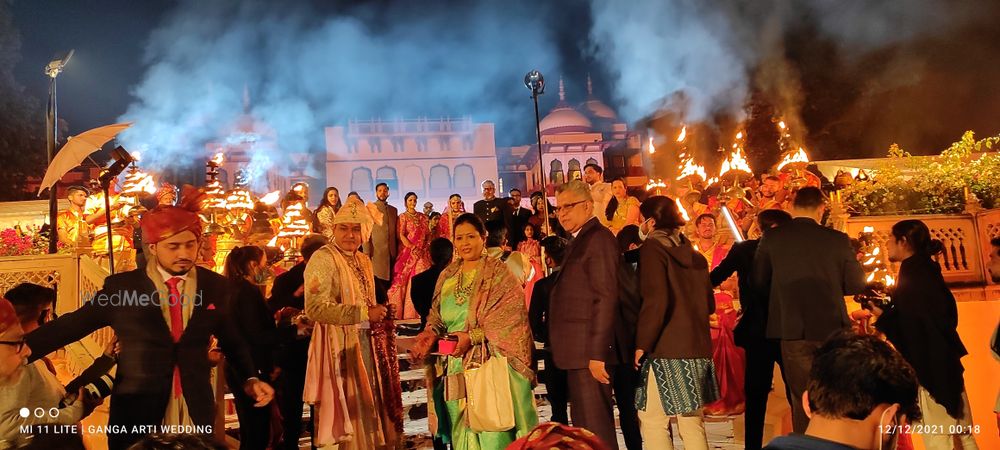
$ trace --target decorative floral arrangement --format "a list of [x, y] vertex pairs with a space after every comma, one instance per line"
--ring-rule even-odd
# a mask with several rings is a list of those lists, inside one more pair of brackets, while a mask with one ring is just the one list
[[[954, 143], [937, 158], [923, 158], [913, 157], [895, 144], [890, 147], [887, 160], [866, 180], [859, 180], [843, 190], [841, 195], [850, 212], [859, 215], [946, 214], [963, 212], [969, 195], [975, 195], [983, 207], [989, 209], [1000, 206], [1000, 154], [993, 150], [995, 145], [1000, 145], [1000, 135], [976, 141], [972, 131], [967, 131], [960, 141]], [[974, 159], [973, 153], [986, 152]]]
[[[47, 254], [49, 242], [47, 236], [40, 231], [39, 227], [34, 226], [25, 228], [18, 226], [13, 227], [0, 230], [0, 256], [18, 256]], [[68, 248], [60, 241], [57, 245], [57, 250], [62, 251]]]

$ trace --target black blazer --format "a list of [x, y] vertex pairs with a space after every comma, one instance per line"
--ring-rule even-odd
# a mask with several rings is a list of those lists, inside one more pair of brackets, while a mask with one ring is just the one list
[[[515, 205], [509, 207], [506, 212], [506, 223], [509, 228], [508, 233], [508, 239], [510, 247], [516, 250], [518, 244], [525, 239], [524, 228], [528, 223], [528, 219], [531, 217], [532, 213], [531, 209], [522, 207]], [[540, 239], [536, 233], [535, 239]]]
[[421, 330], [426, 324], [427, 317], [432, 306], [434, 289], [443, 268], [433, 267], [412, 277], [411, 282], [410, 294], [413, 305], [421, 320]]
[[304, 295], [294, 296], [295, 291], [304, 285], [304, 273], [306, 262], [300, 262], [284, 273], [278, 275], [275, 279], [271, 289], [271, 296], [267, 302], [268, 309], [273, 314], [285, 307], [290, 307], [304, 311]]
[[768, 313], [768, 292], [757, 290], [753, 283], [753, 268], [754, 258], [759, 244], [759, 240], [748, 240], [733, 245], [725, 258], [710, 273], [711, 282], [713, 286], [718, 286], [726, 280], [734, 273], [738, 275], [739, 297], [742, 314], [734, 330], [734, 340], [737, 345], [745, 347], [749, 344], [765, 339], [765, 335]]
[[546, 348], [549, 348], [548, 329], [548, 322], [550, 318], [550, 302], [552, 289], [558, 277], [558, 269], [555, 269], [553, 273], [537, 281], [533, 285], [528, 314], [534, 340], [546, 344]]
[[587, 222], [572, 241], [566, 251], [564, 262], [552, 292], [550, 301], [549, 340], [556, 366], [565, 370], [587, 368], [591, 360], [602, 361], [608, 364], [615, 364], [617, 357], [615, 350], [615, 325], [618, 319], [618, 271], [621, 258], [616, 237], [594, 217]]
[[865, 287], [864, 273], [846, 234], [820, 225], [811, 219], [800, 217], [769, 231], [760, 239], [755, 257], [753, 279], [758, 290], [770, 293], [766, 336], [773, 339], [822, 341], [836, 331], [849, 328], [850, 322], [846, 312], [845, 296], [860, 293]]
[[[276, 352], [281, 346], [291, 342], [297, 337], [297, 329], [294, 325], [288, 324], [277, 326], [273, 315], [269, 310], [264, 297], [260, 289], [248, 281], [241, 280], [233, 284], [233, 289], [236, 293], [231, 304], [231, 312], [233, 321], [243, 338], [249, 345], [250, 353], [256, 369], [263, 374], [270, 374], [275, 365], [275, 358]], [[227, 365], [228, 372], [231, 366]]]
[[942, 275], [939, 264], [927, 256], [915, 255], [901, 262], [898, 277], [898, 283], [892, 294], [893, 307], [885, 311], [875, 323], [876, 329], [884, 333], [886, 337], [913, 368], [920, 383], [931, 395], [953, 417], [961, 417], [963, 405], [961, 395], [964, 390], [964, 368], [960, 359], [968, 353], [957, 332], [958, 318], [956, 302]]
[[[26, 340], [32, 352], [33, 361], [109, 325], [118, 337], [121, 345], [115, 383], [111, 397], [109, 425], [135, 426], [160, 425], [172, 390], [174, 366], [179, 366], [183, 391], [192, 420], [198, 425], [214, 425], [215, 407], [208, 357], [210, 336], [216, 336], [227, 359], [226, 363], [244, 380], [256, 375], [247, 345], [234, 326], [229, 313], [231, 290], [228, 281], [220, 275], [196, 266], [198, 283], [197, 290], [202, 302], [197, 302], [180, 341], [175, 344], [160, 307], [151, 303], [123, 305], [117, 301], [115, 306], [93, 302], [44, 325], [27, 336]], [[142, 269], [109, 276], [98, 295], [118, 296], [155, 293], [154, 284]], [[109, 443], [112, 448], [125, 448], [143, 435], [109, 435]]]

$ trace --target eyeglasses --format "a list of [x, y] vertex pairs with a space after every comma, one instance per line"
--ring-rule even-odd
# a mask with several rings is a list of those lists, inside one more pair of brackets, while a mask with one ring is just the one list
[[26, 344], [26, 342], [23, 338], [17, 341], [0, 341], [0, 344], [14, 346], [16, 353], [20, 353], [24, 348]]
[[588, 200], [583, 200], [575, 202], [569, 203], [553, 208], [553, 211], [557, 214], [564, 212], [567, 212], [575, 206], [586, 202]]

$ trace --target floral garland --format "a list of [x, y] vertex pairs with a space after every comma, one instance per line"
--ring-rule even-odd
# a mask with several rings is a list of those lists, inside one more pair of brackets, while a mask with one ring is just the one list
[[[864, 216], [918, 214], [943, 214], [958, 213], [964, 210], [968, 195], [974, 194], [984, 208], [990, 209], [1000, 206], [1000, 154], [993, 150], [994, 146], [1000, 144], [1000, 135], [976, 141], [972, 131], [966, 131], [960, 141], [954, 143], [937, 158], [914, 158], [895, 144], [890, 147], [887, 160], [874, 173], [869, 179], [857, 181], [842, 191], [843, 199], [851, 213]], [[971, 158], [975, 152], [986, 152], [977, 158]]]

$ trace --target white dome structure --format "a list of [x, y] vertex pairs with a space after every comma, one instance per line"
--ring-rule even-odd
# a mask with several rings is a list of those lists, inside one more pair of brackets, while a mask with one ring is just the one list
[[560, 78], [559, 91], [560, 101], [555, 108], [540, 121], [540, 128], [541, 134], [562, 134], [583, 133], [592, 131], [592, 123], [588, 118], [567, 104], [565, 100], [565, 92], [563, 80]]

